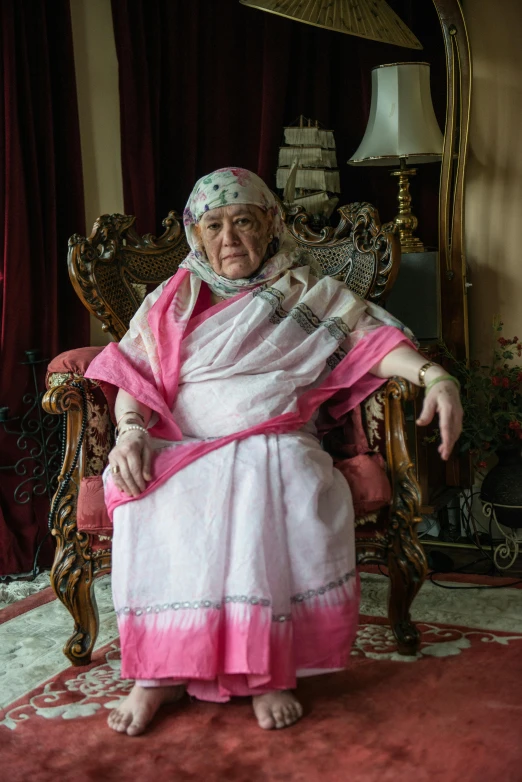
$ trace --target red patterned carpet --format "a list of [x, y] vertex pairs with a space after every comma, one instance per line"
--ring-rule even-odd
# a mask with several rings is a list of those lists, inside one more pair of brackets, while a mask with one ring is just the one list
[[[423, 624], [422, 656], [410, 663], [397, 659], [385, 620], [362, 616], [352, 667], [346, 672], [305, 680], [298, 689], [306, 709], [305, 718], [293, 728], [269, 733], [257, 728], [248, 703], [240, 699], [223, 706], [187, 700], [164, 710], [143, 737], [131, 738], [113, 733], [106, 726], [107, 710], [123, 696], [131, 684], [118, 681], [118, 643], [99, 649], [91, 666], [63, 671], [0, 712], [0, 778], [6, 782], [71, 782], [135, 780], [139, 782], [162, 780], [220, 782], [447, 782], [522, 782], [522, 634]], [[27, 600], [47, 600], [49, 594]]]

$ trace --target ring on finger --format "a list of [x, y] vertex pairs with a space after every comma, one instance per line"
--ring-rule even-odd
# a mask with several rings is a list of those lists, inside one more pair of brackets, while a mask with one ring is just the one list
[[111, 472], [114, 474], [118, 474], [120, 471], [120, 469], [118, 465], [115, 465], [111, 467]]

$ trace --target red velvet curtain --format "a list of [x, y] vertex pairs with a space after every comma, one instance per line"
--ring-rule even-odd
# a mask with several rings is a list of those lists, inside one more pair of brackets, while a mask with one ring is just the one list
[[[9, 406], [11, 416], [22, 416], [26, 409], [22, 400], [24, 393], [32, 391], [30, 368], [20, 363], [25, 360], [24, 350], [38, 349], [44, 359], [71, 347], [89, 344], [89, 323], [87, 313], [77, 298], [69, 281], [66, 260], [68, 237], [76, 231], [82, 231], [85, 223], [79, 133], [69, 0], [54, 0], [50, 3], [39, 0], [2, 0], [0, 7], [0, 62], [3, 97], [0, 110], [0, 146], [3, 162], [1, 173], [0, 198], [4, 219], [0, 223], [0, 363], [0, 405]], [[0, 470], [0, 575], [30, 570], [37, 543], [47, 531], [47, 499], [34, 497], [26, 504], [18, 506], [13, 499], [14, 489], [22, 479], [10, 470]], [[0, 425], [0, 467], [11, 465], [23, 455], [16, 447], [16, 438], [6, 434]]]
[[[390, 0], [390, 4], [419, 37], [426, 50], [418, 51], [378, 43], [313, 27], [240, 5], [238, 0], [111, 0], [119, 65], [125, 211], [136, 215], [142, 232], [156, 230], [170, 209], [182, 210], [196, 178], [220, 166], [235, 165], [253, 169], [274, 189], [278, 150], [283, 134], [283, 125], [290, 124], [301, 114], [318, 120], [335, 131], [342, 188], [341, 204], [364, 199], [378, 206], [383, 220], [390, 220], [397, 211], [396, 186], [387, 169], [352, 168], [345, 164], [364, 136], [371, 95], [371, 68], [375, 65], [400, 61], [429, 61], [432, 66], [432, 90], [440, 125], [444, 128], [446, 83], [443, 39], [432, 0]], [[435, 245], [437, 240], [437, 193], [440, 166], [424, 165], [412, 187], [417, 213], [422, 219], [424, 243]]]

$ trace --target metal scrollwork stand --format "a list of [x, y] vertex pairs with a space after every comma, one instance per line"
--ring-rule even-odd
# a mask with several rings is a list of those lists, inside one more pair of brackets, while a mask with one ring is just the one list
[[[497, 528], [504, 540], [496, 546], [493, 556], [493, 561], [498, 570], [505, 571], [512, 567], [515, 563], [521, 550], [522, 538], [522, 531], [518, 529], [502, 526], [498, 521], [495, 510], [495, 504], [488, 502], [483, 502], [483, 510], [485, 517], [494, 522]], [[520, 510], [519, 506], [498, 505], [498, 507], [513, 510]]]
[[[12, 471], [21, 478], [14, 490], [13, 497], [16, 504], [25, 505], [29, 503], [32, 497], [41, 497], [47, 495], [50, 504], [57, 487], [57, 480], [64, 457], [65, 437], [64, 429], [66, 422], [64, 415], [57, 418], [48, 414], [44, 414], [41, 403], [45, 391], [39, 390], [37, 368], [48, 363], [48, 358], [41, 358], [38, 350], [26, 350], [25, 354], [27, 360], [20, 363], [31, 368], [33, 387], [33, 391], [24, 395], [22, 401], [28, 408], [22, 416], [10, 417], [8, 407], [0, 407], [0, 423], [6, 434], [17, 437], [16, 445], [23, 455], [13, 464], [0, 466], [0, 471]], [[37, 575], [37, 560], [42, 540], [35, 554], [33, 575]]]

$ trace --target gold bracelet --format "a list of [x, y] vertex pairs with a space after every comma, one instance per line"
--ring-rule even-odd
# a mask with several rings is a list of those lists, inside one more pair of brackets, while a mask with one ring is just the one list
[[426, 387], [425, 379], [425, 375], [427, 371], [430, 367], [435, 366], [435, 362], [429, 361], [420, 367], [418, 375], [419, 381], [419, 387]]

